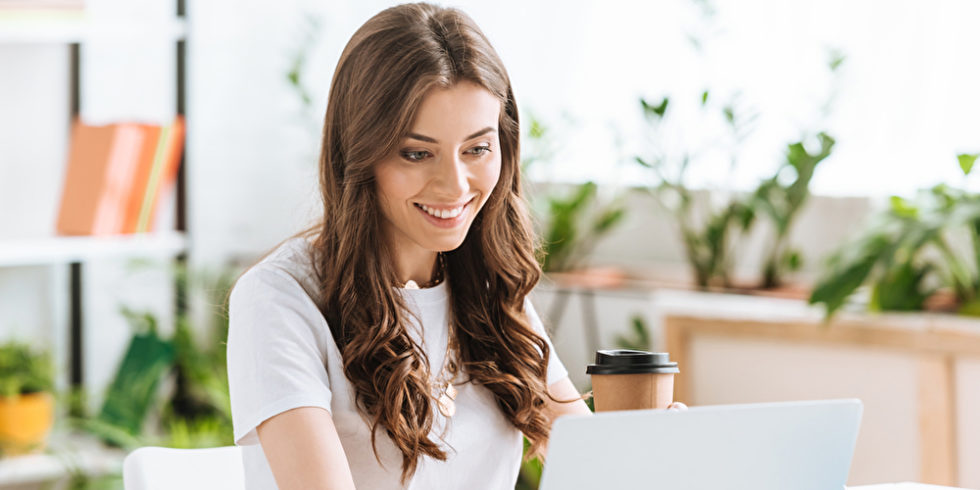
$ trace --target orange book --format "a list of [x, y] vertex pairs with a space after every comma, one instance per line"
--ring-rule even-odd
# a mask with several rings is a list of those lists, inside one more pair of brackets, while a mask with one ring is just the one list
[[158, 146], [144, 196], [136, 228], [136, 232], [146, 232], [152, 230], [161, 196], [171, 191], [175, 184], [184, 144], [185, 129], [183, 117], [178, 115], [172, 125], [162, 128]]
[[76, 119], [73, 123], [67, 166], [56, 229], [59, 234], [68, 235], [87, 235], [92, 232], [96, 217], [99, 198], [104, 189], [106, 169], [109, 163], [109, 157], [115, 138], [115, 126], [93, 126], [87, 125]]
[[135, 172], [132, 178], [130, 190], [125, 207], [122, 232], [129, 234], [136, 233], [143, 202], [147, 192], [150, 176], [161, 141], [162, 127], [155, 125], [138, 125], [143, 134], [143, 141]]
[[109, 235], [118, 234], [123, 232], [126, 208], [132, 190], [142, 148], [145, 144], [143, 132], [138, 124], [117, 124], [112, 146], [109, 156], [104, 178], [103, 190], [99, 195], [95, 218], [92, 228], [91, 235]]

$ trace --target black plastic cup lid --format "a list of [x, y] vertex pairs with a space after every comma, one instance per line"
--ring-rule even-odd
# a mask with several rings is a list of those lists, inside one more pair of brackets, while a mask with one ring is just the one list
[[653, 353], [644, 351], [621, 349], [616, 350], [597, 350], [595, 357], [595, 364], [587, 365], [587, 374], [593, 375], [618, 374], [663, 374], [680, 373], [676, 362], [670, 362], [668, 353]]

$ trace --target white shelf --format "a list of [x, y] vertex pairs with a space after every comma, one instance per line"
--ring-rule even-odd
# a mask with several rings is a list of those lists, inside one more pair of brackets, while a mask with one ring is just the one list
[[173, 19], [169, 21], [148, 23], [134, 22], [93, 22], [82, 19], [60, 18], [6, 18], [0, 15], [0, 43], [18, 43], [22, 44], [35, 43], [78, 43], [95, 40], [125, 39], [135, 37], [144, 38], [148, 37], [170, 39], [176, 42], [185, 39], [187, 30], [186, 23], [183, 19]]
[[187, 250], [187, 241], [184, 234], [175, 232], [95, 237], [56, 237], [37, 239], [13, 240], [0, 240], [0, 267], [66, 264], [72, 262], [80, 262], [108, 258], [172, 258]]
[[49, 448], [44, 453], [5, 458], [0, 461], [0, 487], [56, 481], [74, 472], [81, 472], [87, 475], [121, 474], [122, 464], [126, 454], [123, 450], [109, 448], [90, 436], [78, 435], [56, 437], [52, 435]]

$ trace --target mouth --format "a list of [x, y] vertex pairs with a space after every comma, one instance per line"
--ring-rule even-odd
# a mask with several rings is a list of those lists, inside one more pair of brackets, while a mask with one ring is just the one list
[[431, 204], [413, 203], [426, 220], [435, 225], [441, 228], [452, 228], [464, 222], [469, 208], [470, 209], [475, 198], [471, 198], [470, 200], [460, 204], [439, 205]]

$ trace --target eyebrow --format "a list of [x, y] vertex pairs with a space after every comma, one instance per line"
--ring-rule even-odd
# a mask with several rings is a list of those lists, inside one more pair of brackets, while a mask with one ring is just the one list
[[[430, 137], [415, 133], [408, 133], [406, 137], [426, 142], [439, 144], [439, 142], [435, 139]], [[492, 132], [496, 132], [495, 128], [490, 127], [486, 127], [466, 137], [464, 141], [472, 139]]]

